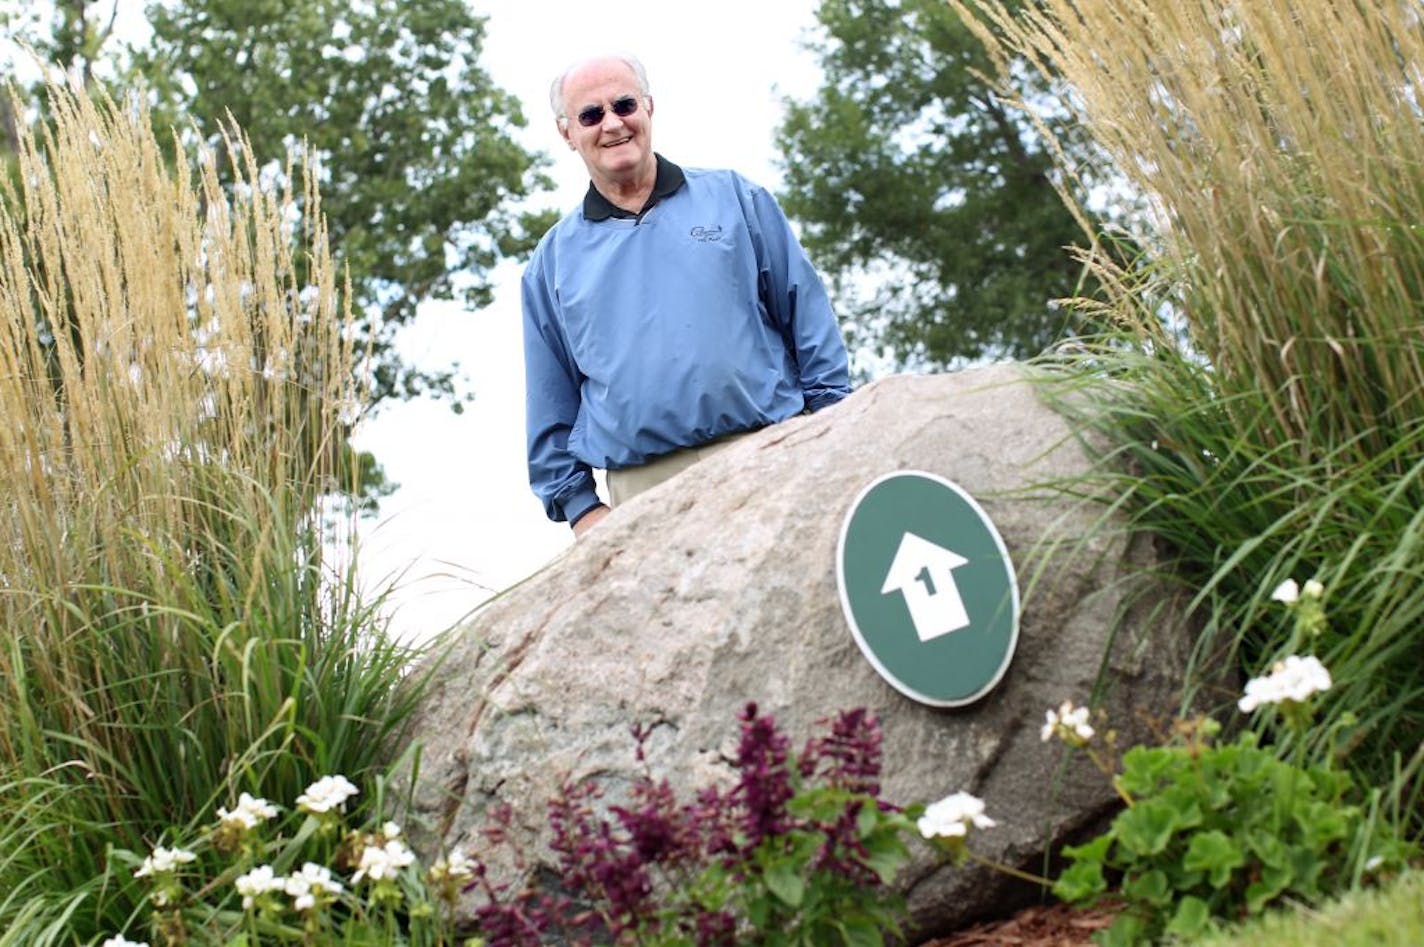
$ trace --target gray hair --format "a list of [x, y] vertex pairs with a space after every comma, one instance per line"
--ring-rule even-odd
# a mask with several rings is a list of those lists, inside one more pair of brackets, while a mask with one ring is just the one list
[[567, 122], [568, 117], [565, 113], [566, 103], [564, 97], [563, 87], [569, 75], [579, 68], [592, 62], [608, 59], [621, 62], [630, 68], [636, 78], [640, 98], [647, 100], [651, 94], [645, 66], [634, 56], [626, 53], [614, 53], [581, 59], [571, 64], [556, 77], [550, 87], [550, 104], [557, 121], [561, 123]]

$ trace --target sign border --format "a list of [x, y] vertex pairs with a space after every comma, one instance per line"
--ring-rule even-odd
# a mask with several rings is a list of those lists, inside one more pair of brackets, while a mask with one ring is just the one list
[[[836, 567], [838, 591], [843, 613], [858, 647], [883, 680], [903, 695], [924, 704], [936, 707], [961, 707], [976, 702], [995, 688], [1003, 678], [1016, 652], [1020, 628], [1021, 606], [1016, 569], [1000, 533], [986, 511], [966, 490], [947, 478], [931, 472], [915, 469], [899, 469], [881, 475], [860, 490], [843, 517], [837, 545]], [[907, 475], [918, 476], [937, 482], [953, 491], [969, 505], [987, 528], [1007, 566], [1012, 603], [1012, 626], [1008, 648], [998, 670], [985, 685], [967, 697], [952, 700], [930, 697], [903, 683], [884, 666], [867, 642], [855, 618], [849, 599], [845, 574], [845, 546], [851, 520], [869, 492], [885, 481]]]

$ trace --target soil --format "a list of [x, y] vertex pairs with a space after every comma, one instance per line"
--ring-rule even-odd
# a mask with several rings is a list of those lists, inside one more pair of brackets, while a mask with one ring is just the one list
[[1030, 906], [1006, 919], [977, 924], [949, 936], [925, 942], [918, 947], [1092, 947], [1092, 934], [1109, 926], [1115, 917], [1114, 910], [1073, 908], [1064, 904]]

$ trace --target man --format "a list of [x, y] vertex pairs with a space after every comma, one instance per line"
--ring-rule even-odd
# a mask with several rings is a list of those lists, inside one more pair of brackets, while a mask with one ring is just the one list
[[633, 57], [604, 57], [572, 66], [552, 84], [551, 101], [560, 135], [583, 160], [591, 180], [585, 199], [542, 238], [523, 276], [527, 444], [531, 486], [554, 521], [568, 521], [579, 537], [610, 512], [595, 491], [592, 468], [606, 469], [613, 504], [685, 467], [729, 437], [833, 404], [849, 393], [846, 351], [822, 285], [771, 194], [731, 171], [682, 169], [652, 151], [653, 103], [643, 66]]

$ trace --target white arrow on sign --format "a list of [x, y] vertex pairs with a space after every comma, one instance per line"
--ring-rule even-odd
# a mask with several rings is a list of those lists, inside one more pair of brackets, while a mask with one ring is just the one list
[[918, 636], [922, 643], [966, 627], [970, 623], [965, 606], [952, 574], [953, 570], [967, 563], [967, 559], [954, 552], [907, 531], [904, 535], [882, 586], [881, 595], [897, 591], [903, 594]]

